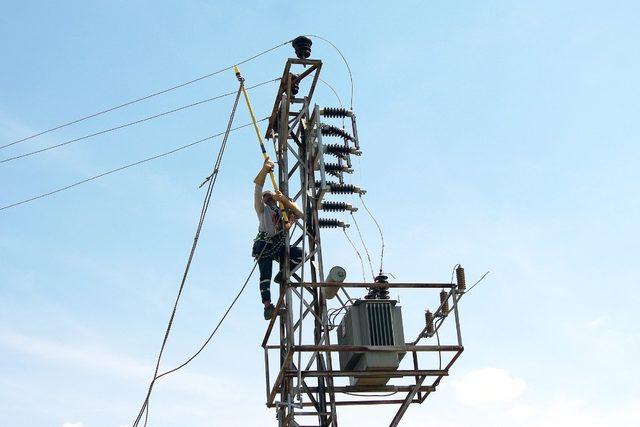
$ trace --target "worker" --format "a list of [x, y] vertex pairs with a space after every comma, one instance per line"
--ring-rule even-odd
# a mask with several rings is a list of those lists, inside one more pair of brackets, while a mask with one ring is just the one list
[[[267, 156], [262, 167], [255, 180], [254, 206], [259, 220], [259, 229], [252, 248], [252, 255], [258, 262], [260, 277], [259, 287], [264, 310], [264, 317], [266, 321], [273, 317], [275, 308], [271, 300], [270, 285], [272, 273], [272, 260], [280, 262], [284, 258], [285, 244], [285, 235], [288, 225], [294, 222], [296, 218], [302, 218], [303, 214], [296, 204], [279, 192], [263, 191], [266, 176], [274, 170], [274, 164]], [[302, 250], [298, 247], [290, 247], [290, 269], [300, 262], [302, 258]], [[289, 224], [283, 224], [283, 220], [278, 203], [284, 206], [289, 220]], [[273, 280], [281, 284], [281, 276], [279, 272]]]

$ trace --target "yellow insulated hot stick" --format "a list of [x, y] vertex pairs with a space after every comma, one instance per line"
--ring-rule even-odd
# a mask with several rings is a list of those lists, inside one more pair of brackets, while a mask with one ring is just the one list
[[[238, 66], [234, 66], [234, 71], [238, 79], [241, 84], [241, 89], [245, 99], [251, 118], [253, 125], [260, 147], [262, 153], [265, 160], [268, 158], [268, 155], [265, 148], [257, 122], [253, 110], [249, 97], [244, 84], [244, 79], [241, 75]], [[286, 213], [284, 205], [279, 201], [279, 206], [281, 213], [283, 221], [286, 225], [288, 222], [288, 217]], [[275, 179], [274, 173], [270, 171], [269, 175], [274, 189], [274, 191], [279, 191], [278, 186]]]

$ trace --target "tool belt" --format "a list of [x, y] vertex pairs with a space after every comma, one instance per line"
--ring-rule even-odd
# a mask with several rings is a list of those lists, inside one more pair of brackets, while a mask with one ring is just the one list
[[255, 238], [252, 249], [252, 257], [260, 259], [266, 259], [268, 258], [273, 259], [277, 256], [284, 244], [284, 233], [282, 231], [270, 237], [264, 232], [259, 232]]

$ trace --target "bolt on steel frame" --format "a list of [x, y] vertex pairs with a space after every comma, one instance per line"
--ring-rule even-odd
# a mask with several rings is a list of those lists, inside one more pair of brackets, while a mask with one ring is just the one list
[[[391, 404], [400, 405], [390, 425], [397, 426], [411, 403], [422, 403], [437, 386], [463, 351], [457, 302], [465, 291], [463, 285], [450, 283], [327, 283], [324, 276], [319, 214], [323, 197], [332, 190], [326, 180], [323, 157], [321, 110], [310, 103], [323, 65], [320, 60], [289, 58], [286, 63], [265, 136], [273, 141], [278, 165], [279, 188], [284, 195], [302, 206], [305, 218], [298, 218], [286, 235], [284, 257], [280, 264], [282, 280], [274, 318], [269, 322], [262, 344], [264, 350], [267, 406], [275, 408], [279, 426], [338, 426], [337, 407], [346, 406]], [[327, 314], [327, 302], [322, 288], [338, 285], [337, 302], [344, 308], [352, 300], [346, 289], [385, 287], [402, 289], [447, 290], [446, 298], [434, 313], [435, 319], [441, 319], [435, 330], [436, 334], [450, 313], [455, 315], [455, 345], [437, 345], [419, 345], [420, 339], [432, 337], [426, 325], [414, 341], [398, 346], [360, 346], [331, 344], [331, 331], [333, 327]], [[359, 352], [401, 352], [411, 356], [412, 369], [361, 371], [334, 369], [334, 358], [340, 351]], [[393, 385], [343, 385], [336, 382], [343, 381], [348, 377], [391, 378], [405, 383]], [[440, 359], [438, 369], [420, 369], [419, 360], [422, 354], [437, 354]], [[303, 261], [296, 265], [290, 265], [289, 252], [290, 247], [301, 247]], [[404, 393], [404, 398], [382, 399], [378, 396], [366, 393]], [[279, 368], [273, 380], [269, 366], [276, 363]], [[355, 116], [351, 116], [352, 134], [357, 137]], [[276, 324], [279, 331], [277, 344], [273, 334]], [[449, 355], [442, 367], [442, 354]], [[336, 395], [343, 395], [344, 399], [338, 401]], [[278, 354], [275, 361], [272, 353]]]

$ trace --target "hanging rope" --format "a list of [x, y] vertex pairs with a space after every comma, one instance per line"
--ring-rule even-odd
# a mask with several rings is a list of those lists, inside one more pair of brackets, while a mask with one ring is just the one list
[[191, 249], [171, 314], [157, 359], [152, 381], [150, 382], [144, 402], [132, 426], [137, 427], [142, 417], [145, 413], [154, 384], [158, 377], [158, 373], [161, 360], [174, 320], [178, 304], [180, 300], [190, 268], [197, 246], [199, 238], [210, 203], [214, 186], [217, 178], [219, 169], [233, 121], [242, 89], [242, 85], [239, 86], [235, 100], [229, 119], [227, 127], [216, 161], [207, 189], [203, 203], [198, 224]]

